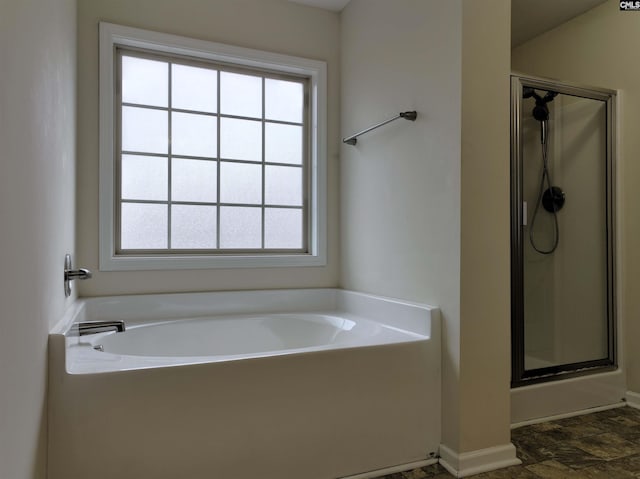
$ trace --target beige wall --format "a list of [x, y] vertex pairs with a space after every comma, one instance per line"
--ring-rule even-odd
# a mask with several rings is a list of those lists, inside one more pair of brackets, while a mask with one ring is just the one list
[[443, 434], [447, 443], [457, 442], [457, 407], [459, 363], [459, 331], [460, 157], [460, 123], [461, 1], [352, 0], [342, 14], [342, 136], [356, 132], [405, 110], [417, 110], [418, 118], [414, 123], [398, 120], [361, 137], [356, 146], [343, 145], [341, 152], [341, 191], [342, 287], [433, 304], [441, 307], [444, 324], [443, 373], [445, 391], [443, 397]]
[[640, 391], [640, 351], [635, 343], [640, 334], [640, 297], [635, 290], [640, 281], [640, 254], [636, 245], [640, 243], [640, 218], [636, 213], [636, 205], [640, 204], [640, 190], [636, 187], [640, 174], [640, 164], [636, 160], [640, 145], [640, 136], [635, 132], [640, 122], [640, 65], [632, 58], [635, 45], [640, 44], [640, 17], [629, 12], [620, 12], [617, 1], [611, 0], [547, 33], [540, 36], [512, 51], [512, 63], [514, 71], [589, 85], [620, 90], [619, 101], [619, 132], [617, 203], [618, 235], [618, 275], [620, 279], [617, 290], [619, 303], [618, 321], [626, 339], [624, 363], [627, 369], [628, 389], [636, 392]]
[[461, 165], [460, 366], [460, 451], [467, 451], [510, 443], [510, 280], [509, 191], [510, 153], [509, 127], [510, 17], [510, 0], [463, 0], [462, 47], [462, 138]]
[[[84, 296], [154, 292], [337, 286], [338, 280], [339, 249], [338, 240], [338, 164], [337, 159], [339, 139], [339, 55], [340, 33], [338, 14], [281, 0], [218, 0], [214, 2], [198, 0], [81, 0], [78, 4], [78, 226], [78, 263], [95, 271], [94, 279], [82, 283], [80, 293]], [[326, 61], [328, 66], [328, 263], [326, 267], [248, 269], [133, 272], [98, 272], [98, 21], [103, 21], [201, 39]]]
[[44, 479], [46, 472], [46, 424], [47, 342], [49, 329], [62, 315], [68, 303], [65, 299], [62, 282], [64, 254], [74, 250], [75, 88], [76, 0], [0, 0], [0, 122], [0, 262], [2, 266], [0, 274], [0, 477], [10, 479]]
[[[481, 7], [475, 1], [352, 0], [342, 14], [342, 137], [403, 111], [416, 108], [419, 117], [414, 124], [399, 120], [362, 137], [356, 147], [341, 147], [341, 195], [342, 283], [343, 287], [434, 304], [442, 308], [444, 325], [443, 360], [443, 443], [458, 453], [509, 443], [509, 115], [508, 95], [492, 94], [509, 88], [510, 3], [506, 0], [484, 1]], [[491, 121], [485, 120], [487, 110], [493, 111]]]

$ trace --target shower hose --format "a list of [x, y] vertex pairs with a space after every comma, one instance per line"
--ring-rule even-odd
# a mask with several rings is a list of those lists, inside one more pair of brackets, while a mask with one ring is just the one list
[[538, 213], [541, 205], [546, 183], [548, 191], [553, 191], [551, 177], [548, 162], [546, 125], [547, 119], [541, 122], [541, 140], [542, 158], [543, 162], [538, 195], [529, 231], [529, 236], [530, 244], [536, 252], [546, 255], [553, 253], [556, 249], [559, 243], [559, 237], [560, 235], [556, 209], [554, 205], [552, 212], [554, 228], [553, 233], [554, 240], [551, 248], [547, 250], [537, 247], [534, 238], [534, 228]]

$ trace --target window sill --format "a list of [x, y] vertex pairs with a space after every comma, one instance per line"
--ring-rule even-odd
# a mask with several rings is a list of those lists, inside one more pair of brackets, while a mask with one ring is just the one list
[[322, 255], [303, 254], [285, 255], [272, 255], [238, 256], [153, 256], [113, 256], [101, 259], [100, 266], [100, 271], [131, 271], [164, 270], [213, 269], [258, 268], [311, 267], [326, 266], [326, 258]]

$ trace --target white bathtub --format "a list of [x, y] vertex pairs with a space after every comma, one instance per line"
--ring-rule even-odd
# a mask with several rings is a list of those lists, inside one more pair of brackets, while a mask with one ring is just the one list
[[[131, 296], [79, 300], [50, 334], [50, 402], [49, 479], [97, 478], [214, 479], [331, 479], [433, 458], [440, 442], [440, 343], [437, 309], [335, 289], [320, 289]], [[72, 324], [79, 321], [124, 319], [128, 329], [123, 333], [103, 333], [79, 337], [72, 334]]]

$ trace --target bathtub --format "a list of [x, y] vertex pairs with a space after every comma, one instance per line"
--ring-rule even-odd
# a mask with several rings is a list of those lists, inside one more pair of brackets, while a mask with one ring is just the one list
[[[440, 341], [437, 308], [336, 289], [287, 290], [128, 296], [78, 299], [52, 331], [49, 340], [49, 479], [95, 478], [180, 479], [334, 479], [420, 462], [435, 461], [440, 440]], [[83, 320], [125, 320], [126, 331], [77, 336], [72, 325]]]

